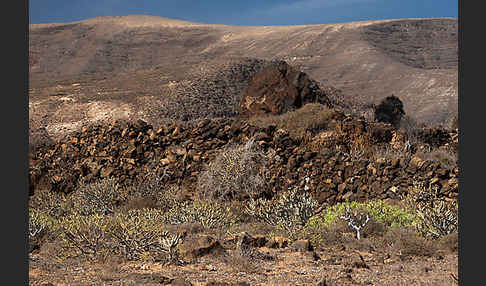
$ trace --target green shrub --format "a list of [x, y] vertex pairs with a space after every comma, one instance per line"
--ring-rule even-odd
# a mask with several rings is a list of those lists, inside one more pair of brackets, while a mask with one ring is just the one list
[[318, 216], [311, 218], [307, 224], [307, 227], [327, 227], [329, 226], [345, 213], [347, 208], [351, 210], [361, 210], [366, 212], [378, 222], [390, 227], [397, 226], [405, 226], [412, 225], [415, 220], [414, 214], [408, 210], [390, 205], [381, 200], [373, 200], [361, 203], [356, 201], [337, 204], [329, 208]]
[[319, 214], [310, 218], [302, 231], [301, 236], [309, 238], [314, 242], [316, 246], [325, 243], [331, 243], [347, 240], [343, 235], [344, 232], [354, 232], [352, 228], [347, 225], [348, 221], [340, 218], [347, 213], [360, 214], [364, 215], [364, 218], [369, 215], [370, 220], [362, 230], [363, 235], [368, 235], [372, 233], [382, 234], [387, 228], [399, 226], [411, 226], [416, 223], [414, 214], [408, 209], [390, 205], [380, 200], [373, 200], [361, 203], [356, 201], [340, 203], [328, 208]]

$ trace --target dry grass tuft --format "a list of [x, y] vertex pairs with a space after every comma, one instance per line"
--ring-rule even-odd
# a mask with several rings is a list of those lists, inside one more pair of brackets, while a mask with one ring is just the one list
[[410, 228], [400, 227], [392, 227], [384, 234], [382, 242], [390, 247], [393, 251], [397, 253], [401, 259], [407, 259], [414, 256], [425, 256], [429, 257], [435, 254], [438, 249], [436, 243], [421, 236], [417, 232]]
[[258, 262], [255, 260], [249, 257], [244, 255], [237, 251], [234, 251], [229, 255], [223, 258], [222, 258], [225, 264], [229, 266], [233, 271], [237, 273], [242, 272], [250, 274], [257, 273], [261, 273], [261, 268]]
[[249, 119], [250, 124], [263, 128], [273, 125], [277, 126], [277, 128], [288, 130], [291, 137], [295, 140], [302, 140], [307, 131], [315, 134], [319, 132], [333, 127], [332, 120], [340, 118], [340, 113], [321, 104], [317, 103], [309, 103], [294, 111], [285, 113], [281, 115], [271, 116], [254, 117]]
[[457, 167], [458, 165], [458, 154], [455, 152], [451, 150], [446, 150], [435, 148], [431, 150], [430, 151], [430, 152], [421, 151], [417, 152], [417, 156], [423, 160], [429, 160], [435, 162], [439, 162], [441, 166], [441, 167], [446, 169], [451, 170]]
[[438, 246], [443, 250], [447, 251], [445, 252], [457, 253], [458, 249], [458, 232], [455, 232], [444, 236], [440, 238]]

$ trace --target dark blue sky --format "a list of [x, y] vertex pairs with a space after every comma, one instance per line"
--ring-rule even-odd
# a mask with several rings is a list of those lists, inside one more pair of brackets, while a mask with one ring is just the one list
[[458, 0], [452, 0], [248, 0], [244, 1], [230, 0], [198, 1], [190, 0], [64, 0], [30, 0], [29, 7], [29, 20], [31, 24], [58, 22], [66, 22], [77, 21], [99, 16], [116, 16], [138, 14], [158, 16], [202, 23], [215, 24], [242, 25], [288, 25], [321, 24], [368, 20], [405, 18], [458, 17]]

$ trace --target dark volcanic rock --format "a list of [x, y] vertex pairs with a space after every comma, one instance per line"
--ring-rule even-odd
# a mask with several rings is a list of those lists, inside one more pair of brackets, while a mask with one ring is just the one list
[[329, 100], [325, 94], [319, 88], [316, 82], [310, 79], [308, 75], [293, 68], [283, 61], [281, 61], [266, 67], [255, 75], [251, 80], [250, 84], [246, 90], [242, 93], [242, 100], [239, 107], [239, 114], [245, 116], [268, 114], [281, 114], [294, 109], [299, 108], [306, 103], [315, 102], [329, 104]]

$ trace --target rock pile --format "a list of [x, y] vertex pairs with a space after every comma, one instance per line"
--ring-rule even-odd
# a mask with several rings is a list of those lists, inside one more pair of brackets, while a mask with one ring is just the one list
[[197, 178], [204, 168], [222, 149], [232, 145], [242, 144], [252, 138], [268, 156], [269, 184], [274, 194], [293, 186], [309, 189], [320, 203], [332, 204], [346, 200], [363, 200], [375, 198], [394, 198], [412, 185], [414, 181], [427, 182], [437, 185], [445, 196], [455, 198], [458, 192], [458, 168], [446, 169], [438, 162], [421, 159], [417, 156], [403, 156], [399, 158], [372, 158], [353, 156], [351, 151], [358, 138], [370, 137], [374, 144], [392, 144], [395, 131], [388, 125], [381, 123], [369, 123], [343, 114], [344, 120], [336, 122], [335, 130], [324, 131], [311, 138], [298, 141], [289, 136], [289, 132], [272, 125], [266, 128], [252, 126], [246, 121], [232, 118], [205, 120], [162, 126], [156, 130], [145, 122], [114, 122], [108, 126], [98, 125], [87, 127], [31, 155], [30, 172], [31, 194], [40, 188], [58, 192], [72, 192], [80, 182], [93, 182], [101, 178], [114, 177], [122, 184], [137, 184], [149, 170], [163, 175], [163, 180], [167, 183], [183, 185], [190, 191], [197, 192]]

